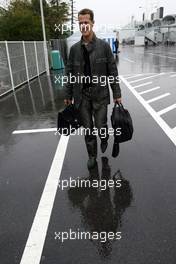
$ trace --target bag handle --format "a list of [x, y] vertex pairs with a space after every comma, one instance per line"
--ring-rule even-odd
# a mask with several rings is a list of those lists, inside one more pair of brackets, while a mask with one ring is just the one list
[[124, 110], [124, 107], [122, 103], [116, 102], [114, 104], [115, 108], [117, 104], [119, 106], [121, 106]]

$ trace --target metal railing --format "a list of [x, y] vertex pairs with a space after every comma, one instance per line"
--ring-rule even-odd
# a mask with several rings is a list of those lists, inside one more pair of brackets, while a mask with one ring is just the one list
[[0, 41], [0, 96], [4, 95], [10, 91], [38, 76], [46, 71], [45, 61], [44, 54], [44, 48], [43, 41]]

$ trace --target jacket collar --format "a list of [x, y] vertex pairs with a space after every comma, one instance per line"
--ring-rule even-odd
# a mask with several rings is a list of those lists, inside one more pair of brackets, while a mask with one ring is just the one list
[[[94, 43], [96, 40], [96, 36], [94, 32], [93, 31], [93, 36], [91, 41], [88, 43]], [[81, 45], [84, 45], [84, 40], [82, 35], [81, 38]]]
[[[86, 45], [86, 47], [89, 53], [90, 52], [94, 49], [94, 48], [96, 44], [96, 40], [97, 38], [94, 32], [93, 31], [93, 36], [91, 41]], [[84, 44], [83, 36], [82, 35], [80, 42], [81, 42], [81, 46], [85, 45]]]

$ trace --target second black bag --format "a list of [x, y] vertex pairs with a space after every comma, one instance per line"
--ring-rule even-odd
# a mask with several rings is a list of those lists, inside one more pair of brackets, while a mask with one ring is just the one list
[[58, 113], [57, 122], [57, 133], [66, 135], [66, 136], [70, 135], [71, 131], [71, 129], [77, 129], [82, 126], [81, 125], [80, 117], [78, 109], [76, 108], [74, 104], [70, 104], [62, 111]]
[[[114, 130], [114, 138], [116, 143], [121, 143], [132, 139], [133, 131], [134, 131], [133, 126], [132, 118], [131, 118], [130, 114], [127, 109], [125, 109], [121, 103], [115, 103], [113, 109], [111, 117], [111, 121], [112, 127]], [[118, 132], [120, 131], [121, 133]]]

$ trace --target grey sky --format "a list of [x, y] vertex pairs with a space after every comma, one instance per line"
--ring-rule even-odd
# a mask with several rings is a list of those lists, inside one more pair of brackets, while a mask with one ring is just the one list
[[[95, 14], [95, 19], [96, 23], [103, 24], [107, 24], [124, 25], [131, 21], [130, 20], [131, 16], [134, 15], [137, 20], [141, 19], [143, 11], [147, 9], [150, 14], [152, 9], [154, 11], [155, 9], [151, 7], [154, 6], [164, 6], [164, 15], [171, 14], [176, 14], [176, 1], [174, 0], [169, 0], [165, 1], [161, 0], [160, 1], [154, 0], [119, 0], [85, 0], [87, 1], [79, 0], [75, 0], [75, 6], [77, 10], [78, 11], [83, 8], [87, 7], [93, 9]], [[142, 7], [141, 9], [138, 7]]]

